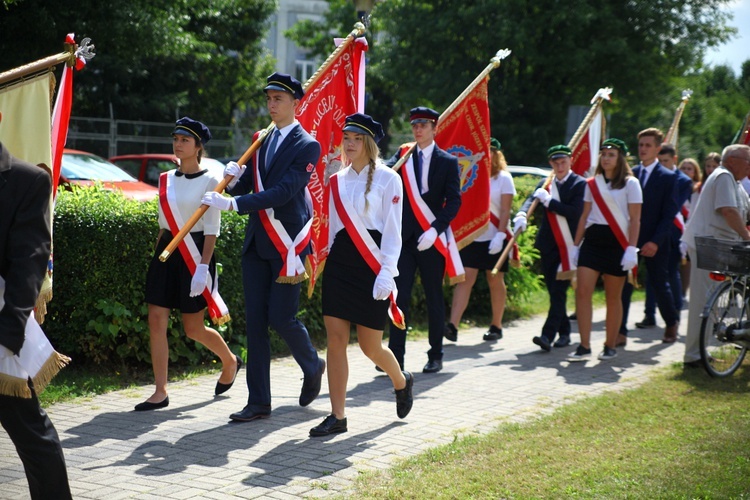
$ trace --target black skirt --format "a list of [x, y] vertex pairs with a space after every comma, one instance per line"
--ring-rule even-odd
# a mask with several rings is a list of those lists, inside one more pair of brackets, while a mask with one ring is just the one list
[[608, 225], [595, 224], [588, 227], [585, 231], [584, 239], [580, 249], [578, 261], [578, 267], [587, 267], [605, 274], [616, 276], [627, 276], [627, 272], [622, 270], [621, 262], [624, 251], [614, 234]]
[[[204, 310], [207, 306], [206, 300], [202, 295], [195, 297], [190, 297], [190, 292], [192, 276], [179, 250], [175, 250], [165, 262], [161, 262], [158, 257], [171, 241], [173, 237], [171, 232], [165, 230], [158, 242], [147, 272], [145, 297], [146, 303], [171, 309], [177, 309], [184, 313], [195, 313]], [[203, 248], [204, 236], [202, 232], [190, 233], [200, 252]], [[209, 266], [209, 274], [215, 278], [215, 261], [212, 256]]]
[[[500, 256], [508, 244], [507, 238], [504, 242], [502, 251], [496, 254], [489, 254], [489, 245], [490, 241], [472, 242], [460, 251], [461, 260], [465, 268], [472, 268], [480, 270], [492, 270], [497, 262]], [[504, 273], [508, 272], [509, 268], [510, 254], [498, 271]]]
[[[336, 234], [332, 247], [326, 261], [323, 274], [322, 295], [322, 307], [323, 315], [343, 319], [355, 324], [376, 330], [382, 330], [386, 327], [389, 300], [373, 300], [373, 288], [376, 276], [357, 249], [347, 232], [344, 228]], [[379, 231], [369, 230], [370, 234], [378, 245], [380, 245], [381, 235]]]

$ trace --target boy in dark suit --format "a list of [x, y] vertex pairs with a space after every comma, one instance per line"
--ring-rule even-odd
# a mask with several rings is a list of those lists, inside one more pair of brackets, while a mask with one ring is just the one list
[[[51, 241], [49, 210], [51, 191], [51, 178], [45, 170], [13, 157], [0, 142], [0, 237], [0, 276], [5, 283], [0, 288], [5, 303], [0, 310], [0, 357], [18, 355], [25, 346], [25, 332], [26, 324], [37, 300], [50, 255]], [[51, 421], [39, 404], [34, 388], [30, 383], [31, 399], [0, 394], [0, 422], [15, 445], [24, 466], [32, 499], [70, 499], [71, 495], [63, 453], [58, 435]]]
[[[633, 169], [633, 175], [639, 179], [643, 193], [643, 202], [638, 246], [646, 266], [649, 281], [653, 287], [657, 305], [666, 325], [663, 342], [671, 343], [676, 341], [679, 323], [679, 313], [675, 307], [668, 274], [669, 255], [671, 251], [671, 237], [674, 218], [678, 211], [678, 207], [675, 194], [676, 174], [659, 164], [658, 157], [664, 134], [657, 128], [648, 128], [638, 133], [638, 152], [641, 163]], [[623, 292], [623, 320], [617, 345], [624, 345], [626, 341], [626, 327], [633, 286], [626, 282]]]
[[[435, 373], [442, 370], [443, 349], [442, 344], [445, 321], [445, 309], [442, 285], [446, 267], [446, 257], [434, 246], [437, 238], [449, 228], [450, 223], [457, 214], [461, 203], [458, 159], [436, 146], [434, 139], [439, 114], [434, 110], [424, 107], [417, 107], [410, 110], [410, 119], [413, 135], [416, 142], [411, 158], [417, 193], [411, 194], [408, 189], [404, 189], [405, 203], [402, 224], [402, 249], [398, 264], [399, 276], [395, 278], [398, 290], [397, 304], [404, 314], [408, 326], [410, 319], [409, 308], [415, 276], [419, 269], [428, 308], [429, 342], [428, 361], [423, 369], [423, 373]], [[389, 346], [403, 370], [404, 364], [406, 331], [391, 324]], [[419, 202], [423, 202], [434, 217], [428, 230], [424, 230], [416, 218], [423, 216], [419, 208]], [[403, 148], [385, 163], [390, 166], [394, 166], [407, 148]]]
[[527, 199], [514, 219], [514, 232], [525, 230], [527, 223], [527, 213], [534, 199], [538, 199], [544, 210], [544, 214], [535, 242], [535, 247], [540, 251], [542, 272], [550, 298], [550, 308], [540, 336], [535, 336], [532, 341], [545, 351], [549, 352], [556, 335], [560, 335], [554, 347], [563, 347], [570, 344], [570, 322], [566, 312], [566, 296], [570, 283], [570, 277], [561, 280], [558, 275], [562, 261], [560, 246], [566, 246], [566, 256], [572, 245], [572, 240], [565, 237], [562, 230], [554, 229], [549, 219], [558, 215], [567, 225], [568, 235], [574, 237], [583, 208], [584, 196], [586, 182], [582, 177], [571, 171], [571, 149], [565, 145], [558, 145], [547, 149], [549, 164], [553, 169], [557, 198], [543, 187], [547, 180], [542, 180], [533, 194]]
[[207, 205], [251, 215], [247, 225], [242, 260], [246, 320], [248, 361], [247, 365], [248, 403], [242, 411], [229, 415], [233, 421], [248, 421], [269, 417], [271, 411], [269, 326], [273, 328], [285, 341], [304, 374], [304, 380], [299, 400], [301, 406], [308, 406], [319, 394], [325, 362], [319, 358], [305, 327], [297, 318], [301, 283], [305, 278], [303, 263], [310, 250], [309, 243], [299, 251], [289, 253], [285, 241], [296, 247], [295, 241], [303, 241], [312, 216], [305, 200], [305, 190], [314, 167], [320, 156], [321, 147], [301, 126], [295, 118], [295, 111], [304, 94], [301, 83], [287, 74], [275, 73], [267, 78], [266, 94], [268, 111], [276, 125], [254, 157], [254, 169], [247, 170], [232, 161], [224, 172], [235, 177], [226, 189], [234, 198], [226, 198], [217, 193], [207, 193], [202, 201]]

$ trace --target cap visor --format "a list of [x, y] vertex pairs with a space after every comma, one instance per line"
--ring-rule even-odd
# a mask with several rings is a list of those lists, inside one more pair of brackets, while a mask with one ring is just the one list
[[263, 89], [264, 91], [273, 90], [280, 91], [292, 94], [293, 93], [289, 91], [289, 89], [278, 85], [270, 84]]
[[562, 153], [557, 153], [552, 155], [548, 158], [551, 159], [551, 160], [566, 157], [570, 157], [570, 155]]
[[363, 128], [360, 127], [355, 124], [351, 123], [348, 123], [343, 129], [343, 131], [347, 131], [356, 133], [373, 137], [371, 133]]

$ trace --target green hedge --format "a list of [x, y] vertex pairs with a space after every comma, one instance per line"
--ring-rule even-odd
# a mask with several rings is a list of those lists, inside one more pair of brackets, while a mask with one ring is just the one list
[[[57, 200], [54, 223], [54, 297], [50, 304], [44, 328], [54, 345], [80, 362], [132, 365], [150, 364], [147, 306], [144, 301], [145, 276], [158, 232], [156, 200], [146, 203], [132, 201], [99, 187], [60, 191]], [[220, 282], [221, 292], [233, 320], [219, 329], [233, 351], [245, 354], [245, 322], [240, 257], [247, 218], [233, 213], [222, 213], [222, 233], [217, 242], [216, 257], [221, 269]], [[540, 286], [532, 261], [537, 252], [532, 247], [534, 228], [530, 229], [520, 240], [524, 268], [511, 270], [506, 277], [509, 289], [508, 312], [512, 317], [517, 303]], [[195, 364], [212, 360], [214, 355], [187, 338], [182, 331], [178, 314], [172, 314], [168, 332], [171, 362]], [[312, 297], [301, 295], [299, 316], [317, 345], [325, 346], [325, 333], [320, 300], [321, 287], [317, 286]], [[489, 294], [484, 280], [478, 280], [466, 317], [486, 317], [489, 313]], [[412, 301], [412, 323], [424, 323], [426, 314], [421, 286], [415, 286]], [[534, 182], [517, 179], [516, 207], [534, 187]], [[286, 344], [273, 333], [272, 348], [274, 353], [286, 353]], [[446, 286], [446, 306], [450, 304], [450, 287]]]

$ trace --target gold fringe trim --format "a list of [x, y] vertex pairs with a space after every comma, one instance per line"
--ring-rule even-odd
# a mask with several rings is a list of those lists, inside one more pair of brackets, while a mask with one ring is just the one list
[[220, 326], [231, 321], [231, 317], [229, 313], [226, 314], [216, 318], [211, 318], [212, 321], [215, 325]]
[[397, 323], [399, 324], [393, 323], [395, 324], [393, 325], [402, 330], [406, 330], [406, 326], [404, 322], [400, 323]]
[[40, 394], [57, 374], [71, 361], [71, 358], [55, 351], [54, 351], [38, 372], [35, 377], [32, 378], [33, 385], [36, 393]]
[[303, 282], [309, 278], [309, 276], [307, 272], [293, 277], [283, 276], [279, 276], [276, 280], [277, 283], [284, 284], [298, 284]]
[[34, 315], [36, 320], [40, 325], [44, 323], [44, 320], [47, 313], [47, 303], [53, 298], [52, 283], [51, 278], [49, 274], [45, 274], [40, 293], [37, 299], [34, 310]]
[[521, 268], [521, 263], [520, 259], [511, 259], [510, 262], [510, 266], [514, 268], [519, 269]]
[[570, 270], [568, 271], [561, 271], [557, 273], [556, 278], [558, 280], [572, 280], [576, 275], [576, 271], [574, 270]]
[[31, 391], [29, 388], [27, 379], [15, 377], [2, 373], [0, 373], [0, 394], [7, 396], [16, 397], [27, 399], [31, 399]]
[[461, 274], [454, 277], [450, 277], [449, 280], [449, 284], [452, 285], [465, 281], [465, 274]]

